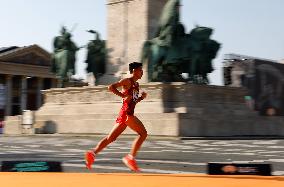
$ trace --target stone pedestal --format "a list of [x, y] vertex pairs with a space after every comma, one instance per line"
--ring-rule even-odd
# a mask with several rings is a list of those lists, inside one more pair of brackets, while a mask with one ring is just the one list
[[[246, 90], [235, 88], [216, 86], [203, 86], [180, 83], [169, 84], [155, 83], [141, 84], [141, 89], [148, 93], [148, 98], [137, 104], [135, 111], [135, 115], [143, 122], [147, 130], [150, 135], [169, 136], [197, 137], [224, 136], [284, 136], [284, 121], [283, 117], [269, 117], [259, 116], [257, 112], [249, 110], [243, 101], [246, 94]], [[107, 134], [112, 128], [121, 106], [121, 99], [108, 91], [106, 86], [95, 86], [97, 87], [59, 88], [47, 90], [43, 92], [45, 100], [44, 105], [35, 114], [35, 120], [34, 129], [38, 133], [103, 134]], [[125, 134], [133, 134], [132, 130], [126, 129]]]

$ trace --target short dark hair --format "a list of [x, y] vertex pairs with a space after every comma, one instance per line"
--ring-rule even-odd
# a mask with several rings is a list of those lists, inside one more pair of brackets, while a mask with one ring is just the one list
[[142, 63], [137, 62], [133, 62], [129, 64], [129, 69], [130, 73], [133, 73], [133, 70], [138, 68], [141, 67], [142, 67]]

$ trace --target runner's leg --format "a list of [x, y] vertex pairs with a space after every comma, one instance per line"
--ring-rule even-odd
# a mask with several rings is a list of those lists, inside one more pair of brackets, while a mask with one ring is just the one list
[[147, 132], [142, 122], [135, 116], [128, 116], [126, 123], [126, 125], [134, 131], [138, 133], [139, 136], [135, 139], [132, 145], [132, 148], [130, 154], [131, 155], [134, 157], [137, 155], [137, 152], [140, 148], [142, 144], [146, 138], [147, 136]]
[[87, 169], [91, 170], [92, 166], [93, 162], [94, 163], [96, 155], [97, 154], [104, 148], [109, 144], [114, 141], [115, 141], [118, 136], [124, 131], [127, 126], [124, 124], [119, 124], [117, 123], [112, 130], [109, 135], [99, 142], [95, 149], [87, 151], [85, 154], [85, 162]]
[[125, 124], [117, 124], [119, 123], [115, 124], [115, 125], [111, 131], [108, 136], [107, 136], [99, 142], [97, 146], [94, 149], [94, 153], [97, 154], [109, 144], [117, 139], [118, 136], [126, 129], [127, 125]]

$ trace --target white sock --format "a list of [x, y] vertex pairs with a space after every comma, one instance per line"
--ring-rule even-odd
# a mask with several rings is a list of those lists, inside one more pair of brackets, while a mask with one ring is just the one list
[[133, 155], [129, 154], [128, 153], [129, 158], [133, 160], [134, 159]]
[[94, 155], [96, 155], [95, 150], [91, 150]]

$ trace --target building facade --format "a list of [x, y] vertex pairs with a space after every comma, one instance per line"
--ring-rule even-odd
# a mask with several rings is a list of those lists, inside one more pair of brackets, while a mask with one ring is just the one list
[[237, 87], [245, 87], [247, 90], [247, 94], [245, 98], [247, 102], [251, 109], [258, 111], [260, 115], [277, 116], [284, 116], [284, 64], [280, 61], [276, 61], [240, 55], [233, 54], [225, 55], [224, 70], [224, 82], [226, 86]]
[[6, 116], [19, 115], [25, 110], [36, 110], [42, 105], [43, 101], [41, 90], [56, 87], [56, 78], [54, 74], [50, 72], [51, 60], [51, 54], [42, 48], [37, 45], [29, 45], [31, 46], [19, 47], [15, 46], [9, 47], [4, 47], [0, 48], [0, 103], [1, 117]]
[[256, 62], [261, 61], [268, 63], [278, 63], [281, 61], [276, 61], [267, 59], [263, 59], [255, 57], [248, 56], [246, 55], [235, 54], [231, 53], [233, 54], [225, 54], [223, 64], [223, 78], [224, 84], [225, 86], [236, 87], [242, 87], [242, 79], [246, 76], [254, 75], [255, 73]]

